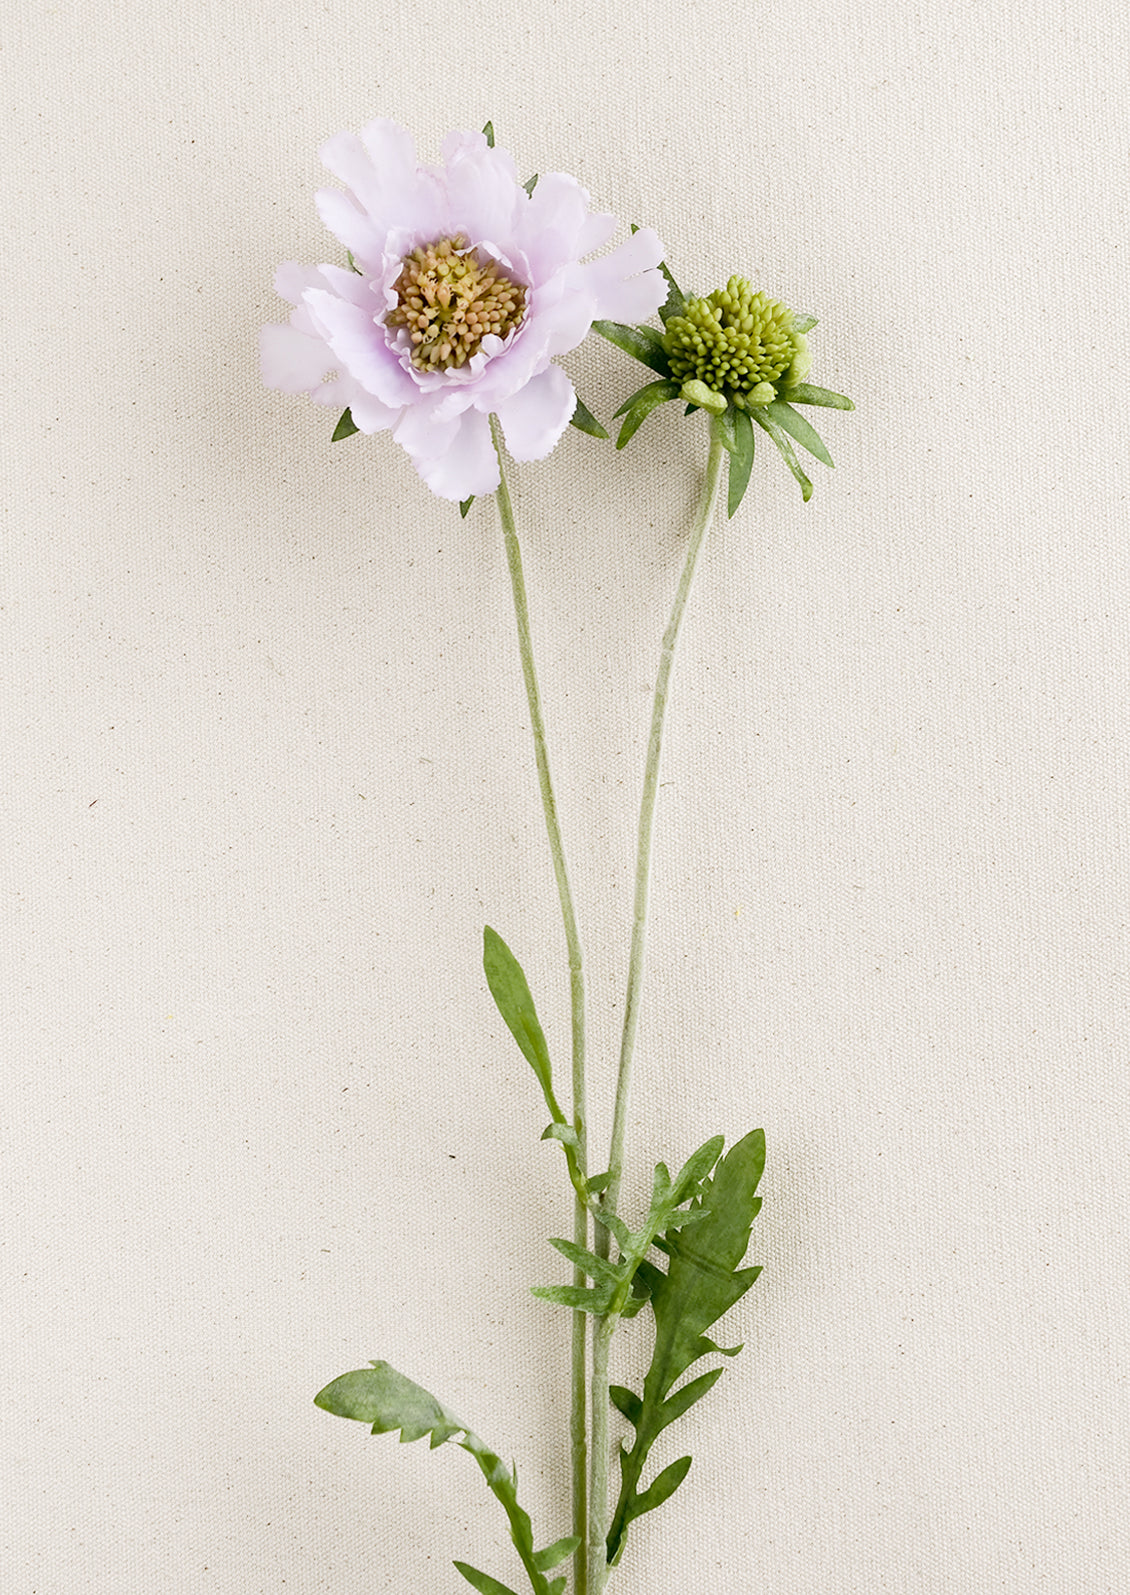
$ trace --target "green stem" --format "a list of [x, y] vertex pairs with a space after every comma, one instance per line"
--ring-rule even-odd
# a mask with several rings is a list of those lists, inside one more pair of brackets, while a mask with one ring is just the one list
[[[611, 1177], [600, 1206], [616, 1215], [621, 1181], [634, 1049], [645, 960], [653, 821], [659, 781], [664, 723], [672, 671], [681, 624], [693, 584], [698, 559], [717, 504], [725, 450], [713, 427], [700, 499], [676, 596], [662, 643], [655, 690], [639, 820], [632, 935], [609, 1163]], [[595, 1331], [591, 1391], [592, 1415], [591, 1439], [592, 1467], [589, 1542], [588, 1595], [601, 1595], [608, 1577], [605, 1543], [608, 1530], [609, 1416], [609, 1348], [616, 1321], [613, 1315], [598, 1321]], [[609, 1232], [598, 1225], [596, 1251], [607, 1257], [610, 1247]]]
[[[504, 537], [512, 589], [522, 667], [535, 749], [540, 791], [559, 898], [568, 953], [571, 996], [573, 1127], [577, 1135], [576, 1160], [582, 1179], [586, 1174], [585, 1003], [582, 953], [549, 765], [544, 722], [533, 654], [528, 605], [521, 556], [503, 462], [502, 438], [496, 417], [491, 417], [492, 436], [499, 462], [500, 481], [496, 497]], [[588, 1523], [586, 1407], [586, 1367], [587, 1333], [586, 1315], [579, 1311], [573, 1314], [571, 1353], [570, 1441], [572, 1486], [572, 1531], [581, 1541], [574, 1558], [574, 1595], [588, 1595], [586, 1549]], [[586, 1248], [589, 1242], [587, 1209], [578, 1193], [574, 1203], [574, 1242]], [[573, 1283], [583, 1286], [587, 1282], [583, 1271], [574, 1270]]]

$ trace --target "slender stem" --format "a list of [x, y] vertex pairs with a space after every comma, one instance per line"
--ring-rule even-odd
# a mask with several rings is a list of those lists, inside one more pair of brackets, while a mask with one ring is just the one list
[[[717, 503], [724, 456], [724, 447], [713, 431], [701, 495], [674, 604], [664, 636], [656, 682], [639, 820], [632, 936], [609, 1164], [611, 1178], [600, 1206], [615, 1215], [620, 1191], [634, 1047], [644, 969], [653, 822], [659, 780], [664, 722], [675, 651], [698, 560]], [[592, 1472], [589, 1523], [588, 1595], [601, 1595], [608, 1578], [607, 1549], [610, 1445], [609, 1352], [617, 1318], [613, 1314], [596, 1322], [591, 1387], [592, 1418], [591, 1427]], [[609, 1230], [597, 1225], [596, 1251], [607, 1257], [610, 1247]]]
[[[528, 605], [521, 556], [503, 462], [502, 442], [497, 419], [491, 416], [491, 430], [501, 472], [496, 502], [504, 535], [543, 810], [560, 903], [569, 962], [571, 999], [573, 1127], [577, 1135], [576, 1159], [582, 1178], [587, 1172], [587, 1147], [585, 1072], [585, 1003], [582, 953], [549, 765], [543, 716], [533, 654]], [[572, 1314], [570, 1436], [572, 1488], [572, 1531], [581, 1541], [574, 1558], [574, 1595], [587, 1595], [588, 1469], [586, 1425], [586, 1370], [587, 1330], [586, 1315], [579, 1311]], [[582, 1247], [589, 1246], [588, 1213], [579, 1196], [574, 1200], [574, 1241]], [[587, 1278], [581, 1270], [574, 1270], [573, 1283], [584, 1286]]]

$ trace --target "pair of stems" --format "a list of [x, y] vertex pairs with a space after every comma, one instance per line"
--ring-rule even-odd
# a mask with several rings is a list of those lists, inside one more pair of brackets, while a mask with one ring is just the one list
[[[712, 432], [702, 490], [672, 611], [664, 634], [656, 682], [639, 820], [631, 944], [609, 1162], [609, 1180], [600, 1202], [603, 1210], [615, 1217], [620, 1193], [634, 1051], [645, 961], [653, 825], [662, 750], [663, 730], [676, 647], [700, 552], [717, 504], [725, 449]], [[610, 1443], [609, 1354], [617, 1317], [611, 1313], [594, 1321], [591, 1390], [591, 1448], [586, 1426], [587, 1368], [587, 1314], [577, 1310], [572, 1324], [570, 1431], [572, 1490], [572, 1532], [581, 1541], [574, 1557], [573, 1595], [601, 1595], [608, 1577], [607, 1551]], [[582, 953], [549, 763], [544, 722], [534, 660], [522, 560], [504, 468], [502, 441], [497, 420], [490, 418], [500, 471], [497, 503], [505, 541], [540, 790], [568, 950], [572, 1024], [573, 1127], [578, 1137], [577, 1158], [582, 1177], [587, 1175], [584, 978]], [[574, 1242], [588, 1247], [588, 1212], [578, 1196], [574, 1204]], [[610, 1231], [598, 1223], [594, 1246], [599, 1256], [610, 1255]], [[575, 1269], [574, 1284], [585, 1285], [585, 1274]]]

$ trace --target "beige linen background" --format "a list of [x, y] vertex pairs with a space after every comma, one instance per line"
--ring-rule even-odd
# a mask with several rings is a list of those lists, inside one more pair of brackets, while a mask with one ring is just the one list
[[[493, 123], [523, 172], [569, 170], [621, 221], [654, 224], [684, 286], [706, 292], [737, 270], [817, 315], [814, 380], [854, 395], [855, 415], [823, 414], [834, 458], [809, 505], [765, 448], [740, 515], [714, 527], [686, 628], [669, 722], [629, 1185], [638, 1201], [652, 1159], [763, 1124], [770, 1153], [751, 1255], [766, 1271], [720, 1332], [747, 1349], [682, 1429], [696, 1465], [677, 1497], [636, 1529], [621, 1595], [760, 1590], [769, 1595], [1110, 1595], [1127, 1590], [1127, 1243], [1127, 34], [1123, 5], [703, 0], [630, 9], [581, 0], [445, 7], [68, 1], [10, 9], [5, 27], [5, 566], [3, 579], [4, 1459], [0, 1587], [14, 1595], [459, 1591], [455, 1556], [517, 1579], [501, 1515], [464, 1454], [397, 1445], [318, 1412], [310, 1398], [334, 1374], [384, 1356], [440, 1395], [516, 1464], [542, 1539], [565, 1532], [565, 1315], [526, 1294], [560, 1272], [544, 1240], [569, 1225], [562, 1173], [529, 1072], [493, 1013], [478, 961], [486, 921], [522, 956], [558, 1059], [568, 1053], [567, 985], [495, 512], [484, 500], [461, 522], [386, 437], [329, 445], [332, 416], [259, 386], [257, 328], [286, 312], [271, 288], [277, 262], [341, 259], [313, 211], [321, 141], [380, 114], [408, 124], [430, 160], [447, 130]], [[669, 406], [622, 455], [571, 430], [549, 461], [513, 470], [548, 724], [590, 975], [594, 1135], [607, 1137], [650, 689], [705, 444]], [[594, 339], [564, 363], [602, 418], [644, 377]], [[619, 1378], [641, 1374], [643, 1321], [617, 1341]]]

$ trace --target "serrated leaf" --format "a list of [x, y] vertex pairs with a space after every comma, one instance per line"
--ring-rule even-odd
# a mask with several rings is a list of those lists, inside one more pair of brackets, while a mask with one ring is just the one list
[[655, 409], [677, 397], [680, 391], [680, 384], [672, 379], [664, 379], [647, 384], [630, 397], [616, 412], [616, 417], [623, 415], [624, 419], [616, 444], [617, 450], [622, 449], [637, 431], [644, 421]]
[[484, 126], [482, 132], [486, 139], [489, 148], [494, 148], [495, 142], [495, 136], [492, 121], [488, 120]]
[[474, 500], [474, 495], [464, 500], [459, 502], [459, 509], [461, 518], [465, 519]]
[[489, 926], [484, 928], [483, 966], [489, 989], [500, 1014], [527, 1060], [533, 1069], [556, 1121], [564, 1122], [553, 1095], [550, 1060], [546, 1041], [524, 973], [506, 943]]
[[656, 1339], [641, 1398], [633, 1447], [621, 1453], [621, 1487], [608, 1538], [608, 1560], [615, 1563], [622, 1553], [625, 1531], [635, 1517], [661, 1503], [653, 1493], [659, 1480], [641, 1494], [638, 1488], [643, 1468], [654, 1440], [678, 1412], [681, 1398], [691, 1404], [710, 1387], [695, 1381], [670, 1395], [681, 1375], [699, 1358], [719, 1348], [703, 1333], [749, 1289], [761, 1270], [740, 1268], [749, 1240], [751, 1225], [761, 1204], [754, 1194], [764, 1166], [765, 1148], [763, 1131], [757, 1130], [744, 1137], [721, 1159], [698, 1200], [702, 1220], [684, 1228], [671, 1225], [662, 1237], [669, 1262], [666, 1270], [644, 1261], [636, 1271], [650, 1289]]
[[826, 447], [810, 422], [783, 399], [778, 399], [765, 406], [764, 413], [775, 421], [780, 427], [818, 459], [829, 467], [833, 467], [833, 461]]
[[340, 441], [358, 433], [360, 429], [354, 423], [350, 409], [346, 408], [340, 417], [331, 436], [331, 442]]
[[514, 1591], [497, 1580], [463, 1562], [456, 1560], [452, 1563], [470, 1585], [482, 1595], [515, 1595]]
[[570, 1557], [580, 1544], [579, 1535], [562, 1538], [540, 1551], [536, 1552], [534, 1558], [535, 1566], [541, 1571], [546, 1572], [551, 1571]]
[[574, 412], [570, 420], [570, 424], [586, 434], [602, 440], [608, 439], [609, 434], [577, 396]]
[[791, 473], [801, 487], [804, 501], [809, 501], [813, 492], [813, 485], [801, 466], [791, 443], [783, 430], [774, 419], [765, 413], [766, 407], [757, 407], [752, 413], [754, 420], [770, 437], [778, 449]]
[[601, 1315], [607, 1312], [613, 1290], [607, 1285], [591, 1289], [572, 1285], [533, 1286], [530, 1293], [540, 1299], [578, 1311], [583, 1311]]
[[591, 328], [626, 353], [665, 377], [671, 377], [670, 365], [659, 334], [647, 326], [632, 326], [606, 320], [594, 320]]
[[678, 286], [665, 262], [661, 261], [658, 268], [662, 274], [668, 286], [668, 294], [666, 300], [659, 310], [659, 315], [665, 326], [672, 317], [684, 315], [686, 311], [686, 298]]
[[783, 389], [790, 403], [801, 403], [844, 410], [854, 410], [855, 406], [849, 398], [820, 387], [805, 383], [800, 383]]
[[[533, 1595], [552, 1595], [552, 1587], [536, 1564], [531, 1521], [517, 1500], [517, 1474], [464, 1423], [425, 1390], [384, 1362], [373, 1362], [369, 1368], [348, 1373], [331, 1382], [315, 1399], [317, 1405], [329, 1412], [368, 1423], [375, 1434], [400, 1430], [402, 1441], [411, 1441], [430, 1434], [432, 1448], [448, 1440], [473, 1456], [490, 1489], [506, 1511], [511, 1538], [529, 1578]], [[512, 1589], [458, 1561], [456, 1567], [484, 1595], [515, 1595]]]
[[552, 1246], [577, 1268], [582, 1269], [589, 1278], [614, 1282], [619, 1281], [620, 1272], [616, 1265], [574, 1242], [561, 1238], [550, 1238], [548, 1243]]

